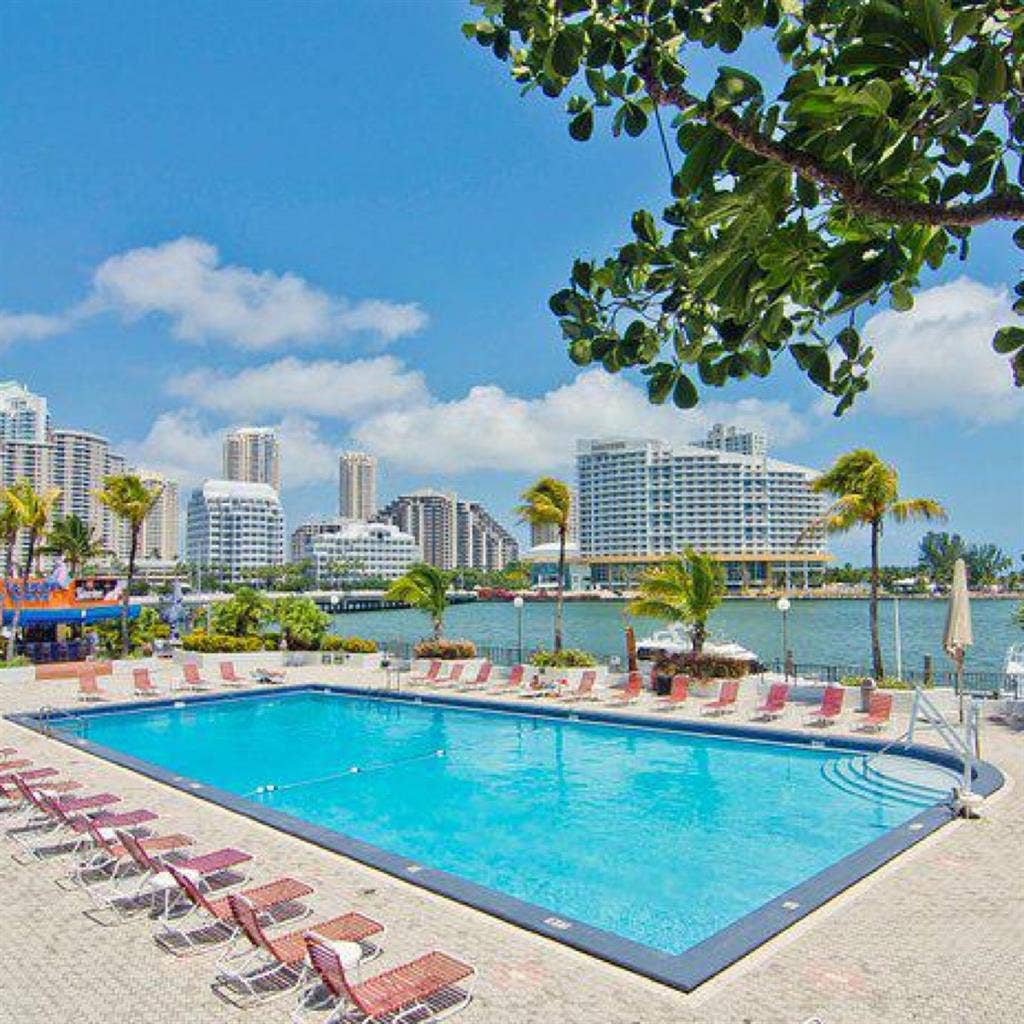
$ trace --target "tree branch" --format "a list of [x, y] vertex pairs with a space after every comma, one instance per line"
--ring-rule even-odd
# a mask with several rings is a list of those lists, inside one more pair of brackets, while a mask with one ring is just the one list
[[681, 87], [665, 87], [653, 77], [649, 69], [638, 64], [636, 70], [655, 104], [683, 108], [698, 106], [707, 122], [747, 151], [786, 166], [805, 179], [839, 194], [852, 209], [888, 222], [971, 227], [995, 220], [1024, 221], [1024, 199], [1011, 195], [991, 195], [978, 201], [951, 205], [918, 201], [879, 194], [845, 172], [830, 168], [817, 157], [771, 138], [750, 125], [744, 124], [733, 110], [714, 112], [707, 110], [702, 100]]

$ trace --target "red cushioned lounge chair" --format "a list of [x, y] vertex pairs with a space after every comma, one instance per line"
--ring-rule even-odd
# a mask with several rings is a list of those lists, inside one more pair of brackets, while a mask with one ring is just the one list
[[702, 705], [701, 712], [719, 715], [735, 712], [739, 693], [739, 680], [725, 680], [721, 685], [718, 698], [714, 700], [706, 702]]
[[606, 703], [612, 705], [627, 705], [633, 703], [640, 697], [642, 690], [642, 676], [640, 672], [635, 671], [629, 673], [626, 685], [620, 693]]
[[857, 727], [858, 731], [878, 731], [890, 725], [893, 705], [893, 694], [875, 692], [870, 695], [867, 715]]
[[314, 930], [307, 933], [305, 938], [309, 959], [319, 977], [320, 985], [307, 990], [292, 1021], [303, 1021], [306, 1006], [314, 1005], [322, 987], [334, 1005], [326, 1024], [352, 1019], [360, 1024], [383, 1024], [398, 1021], [433, 1021], [456, 1013], [470, 1004], [476, 972], [472, 966], [446, 953], [434, 951], [363, 981], [353, 980], [336, 947]]
[[463, 681], [461, 685], [454, 688], [462, 692], [469, 692], [476, 689], [481, 689], [489, 682], [493, 667], [491, 663], [485, 660], [480, 665], [474, 678]]
[[202, 692], [210, 689], [211, 684], [202, 678], [197, 665], [193, 662], [187, 662], [182, 665], [183, 677], [180, 686], [183, 689], [195, 692]]
[[755, 709], [753, 717], [762, 720], [768, 721], [780, 717], [784, 712], [787, 704], [790, 688], [788, 684], [772, 684], [764, 702]]
[[78, 685], [77, 699], [87, 701], [107, 700], [108, 694], [99, 686], [96, 668], [91, 665], [83, 665], [77, 673]]
[[[231, 894], [227, 897], [232, 916], [250, 944], [241, 952], [231, 951], [218, 962], [214, 992], [236, 1005], [249, 1005], [285, 994], [309, 980], [312, 969], [308, 963], [303, 929], [274, 937], [266, 936], [255, 906], [242, 895]], [[370, 938], [381, 936], [384, 931], [383, 925], [358, 913], [348, 913], [315, 925], [314, 930], [329, 942], [350, 943], [358, 946], [359, 961], [363, 962], [379, 954], [379, 948]]]
[[672, 678], [669, 694], [656, 699], [655, 709], [659, 711], [670, 711], [682, 707], [688, 698], [690, 680], [686, 675], [678, 674]]
[[244, 686], [248, 684], [244, 678], [237, 675], [232, 661], [223, 661], [219, 663], [219, 672], [221, 681], [224, 685], [234, 687]]
[[507, 679], [497, 681], [494, 686], [490, 688], [488, 692], [495, 695], [500, 694], [515, 693], [521, 688], [525, 674], [525, 667], [521, 664], [516, 664], [511, 669]]
[[431, 660], [426, 672], [424, 673], [410, 675], [407, 680], [408, 685], [427, 685], [436, 682], [441, 668], [441, 660]]
[[589, 701], [597, 699], [594, 692], [597, 676], [596, 670], [589, 669], [582, 672], [575, 691], [559, 696], [563, 702], [572, 702]]
[[136, 696], [159, 696], [160, 692], [153, 682], [149, 669], [145, 668], [135, 668], [133, 671], [133, 682], [134, 692]]
[[807, 724], [815, 724], [821, 726], [827, 726], [833, 724], [841, 714], [846, 690], [838, 686], [829, 686], [824, 690], [820, 706], [809, 717]]

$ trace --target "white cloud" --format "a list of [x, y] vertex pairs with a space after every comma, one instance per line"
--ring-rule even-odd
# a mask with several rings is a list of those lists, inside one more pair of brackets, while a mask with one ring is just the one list
[[375, 299], [353, 302], [315, 287], [297, 275], [222, 264], [216, 247], [201, 239], [184, 237], [152, 247], [141, 247], [110, 257], [95, 270], [90, 293], [84, 301], [55, 317], [36, 314], [0, 314], [0, 342], [37, 339], [63, 332], [82, 319], [113, 311], [132, 321], [152, 314], [168, 318], [173, 336], [189, 342], [222, 341], [248, 350], [263, 350], [287, 344], [300, 344], [335, 339], [358, 332], [370, 333], [385, 343], [423, 329], [428, 319], [417, 304], [402, 304]]
[[950, 283], [927, 289], [916, 295], [914, 308], [906, 312], [885, 311], [875, 314], [865, 324], [863, 334], [877, 352], [870, 370], [871, 388], [863, 395], [863, 404], [892, 415], [919, 416], [950, 414], [977, 424], [1007, 421], [1024, 413], [1024, 395], [1013, 386], [1007, 357], [994, 352], [990, 344], [997, 328], [1016, 322], [1006, 288], [988, 286], [964, 277]]
[[167, 388], [170, 393], [189, 400], [194, 405], [234, 417], [274, 416], [292, 412], [312, 416], [351, 420], [388, 407], [427, 402], [427, 390], [421, 373], [407, 368], [392, 355], [346, 362], [330, 360], [303, 361], [292, 357], [245, 369], [233, 375], [206, 369], [197, 370], [169, 380]]
[[[122, 446], [130, 465], [158, 471], [177, 481], [183, 489], [194, 487], [206, 479], [220, 477], [222, 473], [222, 440], [227, 427], [207, 430], [194, 410], [184, 409], [164, 413], [157, 417], [146, 436], [140, 442], [130, 442]], [[287, 416], [275, 424], [281, 445], [282, 487], [287, 488], [331, 481], [336, 477], [336, 449], [323, 441], [313, 420], [300, 416]]]
[[687, 413], [672, 406], [650, 406], [643, 391], [623, 378], [596, 369], [580, 373], [573, 382], [535, 398], [520, 398], [492, 384], [473, 387], [464, 397], [448, 402], [433, 401], [384, 411], [361, 422], [353, 432], [354, 441], [400, 468], [412, 471], [458, 473], [492, 469], [517, 472], [535, 472], [564, 469], [572, 462], [576, 438], [607, 435], [662, 438], [681, 444], [701, 437], [712, 423], [720, 421], [765, 429], [775, 444], [787, 444], [804, 436], [804, 422], [787, 403], [745, 399], [733, 403], [709, 402]]

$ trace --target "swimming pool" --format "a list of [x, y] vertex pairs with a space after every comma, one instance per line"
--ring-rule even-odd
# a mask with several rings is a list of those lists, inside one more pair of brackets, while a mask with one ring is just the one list
[[747, 740], [677, 722], [645, 729], [623, 717], [595, 722], [596, 715], [535, 708], [496, 711], [467, 701], [378, 699], [344, 688], [308, 687], [124, 709], [91, 709], [54, 724], [63, 738], [445, 894], [686, 989], [697, 983], [950, 817], [935, 794], [909, 786], [851, 785], [848, 767], [863, 757], [844, 747]]

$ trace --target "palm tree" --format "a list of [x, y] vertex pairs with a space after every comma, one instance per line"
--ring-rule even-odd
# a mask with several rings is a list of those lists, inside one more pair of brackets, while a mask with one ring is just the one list
[[[12, 505], [19, 528], [28, 531], [27, 551], [22, 576], [22, 591], [27, 588], [39, 538], [44, 534], [51, 517], [53, 508], [61, 493], [60, 488], [47, 488], [40, 492], [36, 491], [29, 480], [21, 479], [5, 492], [5, 503]], [[11, 662], [15, 655], [15, 639], [20, 624], [21, 602], [20, 598], [14, 601], [11, 631], [8, 640], [6, 659]]]
[[945, 511], [940, 503], [931, 498], [901, 498], [899, 494], [899, 475], [895, 467], [884, 462], [870, 449], [857, 449], [839, 457], [829, 470], [816, 479], [812, 487], [815, 491], [832, 495], [837, 500], [814, 525], [831, 533], [843, 533], [859, 526], [869, 526], [871, 559], [869, 615], [873, 670], [876, 681], [885, 678], [878, 626], [878, 604], [880, 573], [879, 551], [884, 521], [888, 518], [900, 523], [910, 520], [945, 520]]
[[66, 563], [70, 574], [73, 578], [80, 568], [91, 559], [103, 556], [107, 553], [94, 528], [76, 515], [73, 514], [56, 521], [48, 533], [45, 544], [41, 549], [43, 553], [62, 557]]
[[385, 600], [404, 603], [428, 614], [431, 620], [433, 636], [435, 640], [442, 638], [444, 616], [447, 606], [447, 593], [451, 583], [452, 575], [426, 563], [418, 563], [411, 566], [403, 576], [395, 580], [389, 587], [385, 595]]
[[146, 484], [136, 474], [108, 475], [104, 481], [104, 488], [97, 493], [98, 500], [129, 527], [130, 539], [126, 586], [122, 599], [121, 626], [122, 651], [126, 658], [131, 650], [128, 624], [131, 586], [134, 578], [135, 565], [143, 524], [161, 496], [163, 488], [161, 484]]
[[262, 593], [249, 586], [241, 586], [235, 591], [230, 599], [215, 606], [211, 615], [213, 632], [240, 637], [244, 637], [257, 634], [262, 626], [267, 622], [272, 610], [270, 600]]
[[563, 482], [551, 477], [543, 477], [521, 494], [522, 503], [517, 509], [519, 520], [533, 526], [553, 526], [557, 529], [559, 545], [553, 651], [561, 652], [563, 645], [564, 582], [566, 555], [566, 547], [571, 515], [572, 498], [569, 486]]
[[20, 525], [16, 507], [8, 497], [7, 489], [0, 487], [0, 541], [4, 546], [4, 581], [11, 579], [14, 571], [14, 562]]
[[676, 558], [648, 569], [640, 580], [639, 598], [627, 604], [627, 612], [632, 615], [689, 624], [693, 654], [700, 656], [707, 634], [707, 621], [711, 613], [722, 601], [725, 591], [725, 574], [722, 565], [712, 557], [688, 547], [681, 558]]

